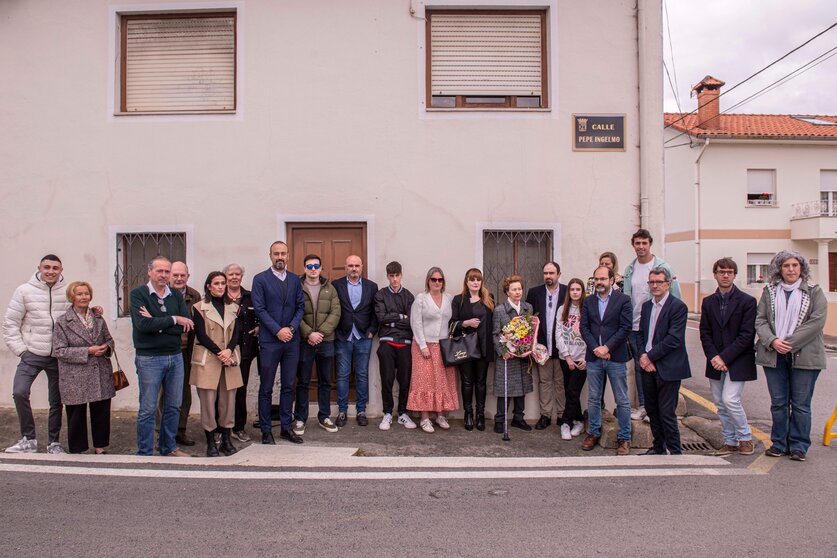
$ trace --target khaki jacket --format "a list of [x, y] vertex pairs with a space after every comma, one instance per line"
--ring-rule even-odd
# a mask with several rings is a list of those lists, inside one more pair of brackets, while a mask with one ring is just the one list
[[[226, 389], [231, 390], [243, 386], [242, 378], [239, 365], [241, 359], [239, 347], [236, 346], [233, 357], [236, 366], [223, 366], [220, 360], [216, 355], [198, 343], [196, 338], [192, 354], [190, 378], [190, 384], [202, 389], [217, 389], [220, 383], [222, 370], [225, 375]], [[205, 323], [207, 336], [219, 347], [223, 348], [227, 346], [233, 334], [238, 307], [235, 303], [225, 304], [223, 319], [211, 303], [202, 300], [194, 305], [193, 311], [200, 313]]]
[[[786, 340], [792, 347], [793, 367], [799, 369], [822, 370], [827, 367], [823, 333], [827, 315], [828, 303], [821, 287], [803, 281], [800, 286], [803, 293], [801, 313], [795, 331]], [[773, 285], [766, 285], [757, 307], [755, 326], [758, 337], [756, 345], [756, 364], [772, 368], [776, 367], [777, 354], [771, 345], [776, 338], [774, 306], [773, 301], [777, 293], [777, 287]]]

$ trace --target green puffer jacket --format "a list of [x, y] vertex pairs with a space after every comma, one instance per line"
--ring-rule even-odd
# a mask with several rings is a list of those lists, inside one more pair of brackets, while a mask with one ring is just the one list
[[[819, 370], [825, 369], [827, 364], [823, 336], [823, 330], [826, 322], [828, 303], [821, 287], [803, 281], [800, 286], [803, 293], [801, 316], [793, 333], [785, 340], [791, 345], [793, 356], [793, 367], [798, 369]], [[774, 368], [776, 364], [777, 353], [771, 345], [777, 337], [775, 331], [775, 317], [773, 301], [777, 292], [777, 287], [769, 284], [764, 289], [758, 305], [755, 324], [758, 337], [756, 345], [757, 352], [756, 361], [758, 365]]]
[[320, 277], [320, 287], [317, 308], [315, 313], [310, 290], [305, 282], [305, 277], [301, 276], [304, 301], [304, 316], [299, 328], [303, 342], [307, 342], [308, 336], [313, 332], [323, 333], [324, 341], [332, 341], [336, 338], [334, 333], [341, 317], [341, 308], [337, 293], [331, 283], [323, 277]]

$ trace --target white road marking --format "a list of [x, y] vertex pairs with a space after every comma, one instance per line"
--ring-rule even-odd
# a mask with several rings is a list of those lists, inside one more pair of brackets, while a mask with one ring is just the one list
[[532, 470], [436, 471], [259, 471], [214, 471], [100, 468], [96, 467], [67, 467], [44, 465], [0, 464], [0, 472], [7, 472], [88, 476], [151, 478], [257, 480], [408, 480], [491, 479], [570, 478], [697, 476], [755, 475], [764, 473], [747, 469], [731, 468], [725, 469], [711, 468], [678, 468], [610, 469]]

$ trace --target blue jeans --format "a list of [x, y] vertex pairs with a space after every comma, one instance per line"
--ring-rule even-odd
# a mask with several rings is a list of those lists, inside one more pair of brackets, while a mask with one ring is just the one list
[[298, 366], [300, 346], [299, 336], [295, 336], [288, 342], [264, 343], [260, 345], [259, 366], [260, 384], [258, 398], [258, 410], [261, 433], [272, 432], [271, 408], [273, 387], [278, 366], [280, 374], [280, 396], [279, 401], [281, 430], [289, 432], [292, 428], [292, 409], [294, 397], [294, 386]]
[[709, 379], [714, 401], [718, 408], [718, 414], [722, 427], [725, 445], [737, 446], [739, 441], [749, 441], [753, 438], [741, 400], [746, 381], [731, 381], [728, 373], [722, 373], [720, 380]]
[[634, 366], [636, 389], [637, 394], [638, 406], [644, 407], [645, 403], [642, 381], [642, 369], [639, 362], [641, 355], [645, 352], [645, 348], [639, 346], [639, 331], [632, 331], [628, 337], [630, 348], [634, 362]]
[[597, 437], [601, 435], [602, 400], [605, 375], [609, 380], [617, 406], [617, 419], [619, 427], [617, 437], [619, 441], [631, 441], [631, 413], [627, 382], [627, 368], [626, 363], [615, 362], [607, 360], [596, 359], [587, 363], [588, 397], [588, 434]]
[[162, 386], [164, 393], [162, 403], [162, 414], [158, 439], [159, 451], [161, 455], [167, 455], [177, 449], [175, 441], [179, 420], [184, 378], [183, 354], [179, 351], [172, 355], [136, 355], [135, 361], [139, 385], [139, 408], [137, 416], [137, 455], [153, 455], [154, 443], [155, 418], [159, 393]]
[[330, 381], [333, 364], [334, 350], [334, 341], [324, 341], [313, 347], [305, 341], [301, 341], [301, 352], [296, 381], [296, 397], [294, 407], [294, 420], [305, 422], [309, 415], [309, 389], [313, 365], [316, 361], [317, 369], [318, 408], [318, 421], [321, 422], [330, 415], [330, 400], [331, 386]]
[[776, 368], [764, 367], [765, 374], [771, 399], [771, 411], [772, 419], [771, 440], [775, 448], [784, 452], [798, 451], [806, 453], [811, 445], [810, 435], [811, 429], [811, 403], [816, 381], [820, 370], [793, 369], [790, 360], [778, 354]]
[[373, 339], [368, 338], [354, 339], [346, 341], [335, 340], [335, 348], [337, 359], [337, 383], [338, 411], [345, 414], [348, 410], [348, 402], [349, 382], [353, 359], [356, 384], [356, 407], [357, 413], [364, 413], [368, 399], [368, 367]]

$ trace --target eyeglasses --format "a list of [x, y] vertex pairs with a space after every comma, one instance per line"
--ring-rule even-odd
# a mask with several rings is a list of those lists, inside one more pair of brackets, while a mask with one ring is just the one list
[[733, 276], [737, 273], [736, 272], [732, 270], [720, 270], [720, 269], [715, 272], [716, 275], [727, 276]]
[[658, 280], [656, 280], [652, 281], [650, 280], [646, 283], [650, 286], [662, 285], [668, 283], [668, 281]]
[[314, 264], [307, 264], [305, 265], [306, 269], [311, 270], [313, 270], [320, 269], [321, 265], [320, 263], [316, 263]]
[[431, 282], [438, 283], [444, 283], [444, 278], [439, 278], [431, 277], [430, 280]]

